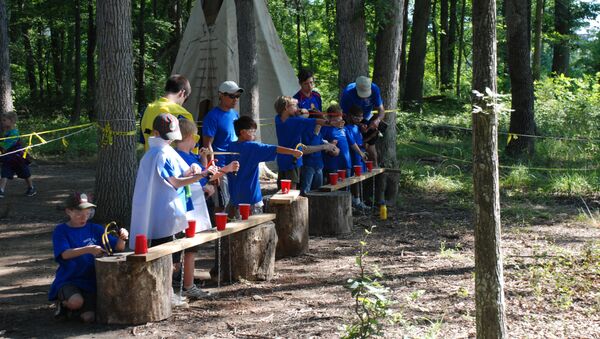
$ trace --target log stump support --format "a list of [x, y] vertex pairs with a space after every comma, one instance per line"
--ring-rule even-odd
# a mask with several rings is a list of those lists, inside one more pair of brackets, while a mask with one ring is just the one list
[[96, 319], [98, 323], [107, 324], [141, 324], [164, 320], [171, 316], [172, 312], [170, 301], [172, 277], [172, 256], [168, 255], [149, 262], [127, 262], [122, 254], [108, 257], [96, 258], [96, 264], [97, 298]]
[[307, 196], [309, 200], [309, 234], [313, 236], [335, 236], [350, 233], [353, 225], [352, 214], [352, 194], [348, 191], [334, 191], [330, 192], [308, 192]]
[[278, 239], [276, 253], [276, 259], [287, 257], [302, 255], [308, 251], [309, 229], [308, 199], [305, 197], [298, 197], [289, 204], [282, 204], [268, 203], [268, 212], [276, 214], [275, 226], [276, 228]]

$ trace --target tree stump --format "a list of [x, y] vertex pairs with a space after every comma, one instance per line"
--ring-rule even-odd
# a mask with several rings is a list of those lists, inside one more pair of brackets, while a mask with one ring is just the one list
[[350, 233], [353, 224], [352, 215], [352, 197], [350, 192], [346, 191], [333, 191], [331, 192], [308, 192], [307, 196], [309, 200], [309, 234], [315, 236], [320, 236], [325, 235], [332, 236]]
[[[221, 252], [220, 261], [217, 255], [216, 266], [211, 272], [212, 278], [218, 280], [218, 271], [219, 265], [221, 271], [220, 276], [221, 282], [238, 281], [242, 279], [253, 281], [270, 280], [274, 276], [275, 260], [275, 255], [278, 239], [274, 222], [268, 222], [240, 232], [235, 233], [220, 239]], [[231, 246], [231, 256], [229, 256], [230, 250]]]
[[297, 256], [305, 253], [308, 249], [309, 232], [308, 231], [308, 198], [300, 196], [289, 204], [274, 204], [269, 203], [268, 208], [269, 212], [276, 214], [275, 226], [276, 228], [278, 239], [276, 251], [276, 259], [292, 256]]
[[127, 262], [124, 256], [116, 256], [97, 258], [96, 263], [97, 298], [96, 317], [97, 322], [105, 324], [142, 324], [164, 320], [171, 316], [172, 312], [170, 300], [172, 277], [172, 256], [168, 255], [149, 262]]

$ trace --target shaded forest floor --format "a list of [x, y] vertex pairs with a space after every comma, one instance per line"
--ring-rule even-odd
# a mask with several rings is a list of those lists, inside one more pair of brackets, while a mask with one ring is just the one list
[[[389, 287], [399, 321], [386, 327], [385, 336], [390, 338], [411, 337], [465, 338], [475, 336], [473, 233], [470, 197], [462, 197], [458, 203], [454, 196], [404, 190], [397, 206], [389, 209], [389, 219], [384, 222], [365, 216], [355, 216], [355, 227], [350, 235], [337, 238], [311, 238], [309, 254], [276, 261], [276, 277], [270, 282], [242, 282], [218, 288], [207, 281], [205, 288], [216, 296], [208, 300], [192, 301], [188, 309], [175, 309], [172, 317], [165, 321], [138, 326], [83, 325], [77, 322], [54, 322], [53, 307], [46, 299], [56, 266], [52, 259], [51, 234], [54, 226], [63, 220], [64, 213], [56, 207], [70, 190], [92, 191], [94, 183], [94, 167], [89, 164], [68, 164], [48, 163], [32, 167], [39, 194], [30, 198], [22, 196], [25, 187], [22, 182], [9, 182], [6, 199], [0, 200], [0, 337], [17, 338], [41, 337], [45, 338], [84, 337], [108, 338], [136, 336], [163, 338], [199, 337], [235, 338], [309, 337], [338, 337], [343, 325], [353, 321], [353, 301], [344, 286], [348, 279], [356, 276], [355, 255], [365, 226], [378, 225], [368, 241], [368, 267], [373, 270], [376, 264], [384, 275], [383, 283]], [[600, 226], [597, 222], [600, 201], [587, 198], [594, 220], [581, 214], [582, 203], [576, 199], [547, 199], [541, 202], [503, 198], [503, 239], [507, 325], [510, 337], [546, 338], [551, 337], [600, 338]], [[206, 278], [213, 249], [208, 245], [197, 262], [197, 276]]]

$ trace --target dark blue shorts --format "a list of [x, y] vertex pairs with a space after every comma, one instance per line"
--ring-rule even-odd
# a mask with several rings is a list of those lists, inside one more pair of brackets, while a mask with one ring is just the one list
[[30, 170], [29, 165], [22, 163], [16, 163], [8, 161], [2, 164], [1, 173], [1, 178], [13, 179], [14, 175], [17, 175], [17, 178], [26, 179], [32, 176]]

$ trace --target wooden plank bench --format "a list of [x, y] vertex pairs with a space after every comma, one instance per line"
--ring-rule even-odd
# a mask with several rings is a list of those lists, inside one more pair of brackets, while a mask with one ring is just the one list
[[308, 215], [308, 198], [300, 196], [300, 190], [290, 190], [289, 193], [284, 194], [280, 191], [275, 194], [266, 200], [267, 211], [276, 214], [275, 224], [278, 238], [276, 253], [276, 259], [285, 257], [298, 256], [308, 251], [309, 230]]
[[250, 215], [249, 220], [228, 222], [224, 231], [213, 229], [197, 233], [193, 238], [183, 238], [149, 248], [147, 253], [139, 255], [128, 252], [96, 259], [97, 297], [96, 319], [99, 323], [114, 324], [140, 324], [167, 319], [172, 313], [170, 299], [172, 291], [172, 278], [173, 266], [171, 254], [224, 237], [231, 236], [227, 250], [222, 252], [220, 260], [230, 254], [232, 263], [231, 272], [236, 279], [242, 278], [248, 280], [270, 280], [274, 273], [275, 250], [277, 242], [277, 236], [273, 222], [276, 218], [275, 214]]
[[345, 190], [350, 186], [360, 183], [368, 179], [374, 179], [374, 177], [385, 172], [385, 168], [375, 168], [370, 172], [363, 173], [361, 176], [351, 176], [342, 181], [338, 181], [337, 185], [324, 185], [320, 187], [319, 192], [310, 192], [306, 194], [309, 199], [309, 234], [316, 236], [334, 236], [348, 233], [351, 231], [353, 223], [352, 216], [352, 195], [349, 191]]

